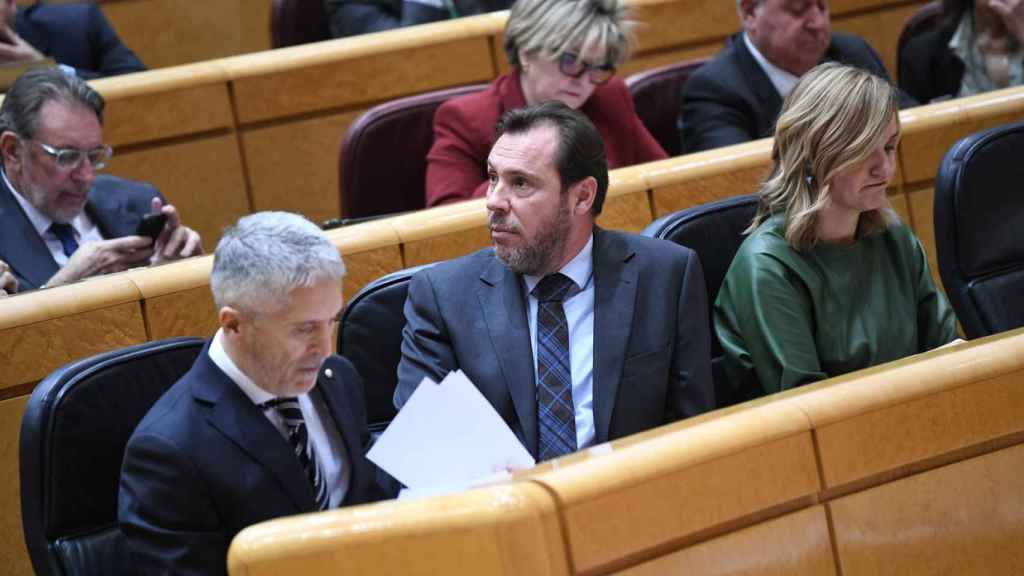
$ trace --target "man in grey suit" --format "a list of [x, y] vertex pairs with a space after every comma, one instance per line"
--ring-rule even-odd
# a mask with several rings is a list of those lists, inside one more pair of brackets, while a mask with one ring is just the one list
[[[202, 252], [200, 236], [181, 222], [178, 213], [153, 186], [98, 174], [112, 155], [112, 149], [102, 143], [103, 98], [84, 81], [57, 68], [31, 70], [20, 76], [6, 95], [0, 108], [0, 260], [6, 261], [22, 290], [59, 285], [114, 271], [188, 257]], [[149, 213], [164, 213], [166, 222], [154, 238], [136, 235], [136, 226]]]
[[394, 403], [400, 409], [425, 376], [439, 382], [449, 371], [461, 369], [485, 396], [525, 446], [540, 461], [710, 410], [714, 404], [710, 371], [708, 315], [702, 268], [695, 253], [676, 244], [595, 227], [609, 183], [602, 137], [586, 117], [555, 101], [507, 112], [499, 123], [498, 136], [488, 159], [489, 187], [486, 199], [493, 247], [422, 271], [412, 279], [405, 307], [406, 321]]

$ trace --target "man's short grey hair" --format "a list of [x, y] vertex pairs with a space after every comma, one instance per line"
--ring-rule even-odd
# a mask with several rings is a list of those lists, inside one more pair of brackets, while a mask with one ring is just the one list
[[32, 69], [19, 76], [5, 96], [0, 109], [0, 132], [10, 131], [26, 139], [33, 138], [38, 128], [41, 109], [46, 102], [57, 101], [67, 105], [79, 104], [92, 110], [102, 125], [105, 103], [103, 97], [80, 78], [59, 68], [48, 68]]
[[241, 218], [236, 225], [226, 230], [216, 248], [211, 279], [211, 288], [217, 309], [229, 306], [254, 314], [272, 312], [271, 308], [284, 303], [289, 293], [296, 288], [311, 286], [323, 280], [342, 280], [346, 271], [339, 252], [319, 227], [301, 216], [286, 212], [261, 212]]

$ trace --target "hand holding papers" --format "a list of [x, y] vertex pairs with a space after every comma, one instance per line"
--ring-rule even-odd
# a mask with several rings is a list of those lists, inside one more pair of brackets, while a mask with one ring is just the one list
[[535, 464], [534, 459], [489, 403], [460, 370], [449, 374], [439, 385], [425, 378], [366, 456], [409, 488], [418, 492], [438, 492], [463, 489], [505, 470], [529, 468]]

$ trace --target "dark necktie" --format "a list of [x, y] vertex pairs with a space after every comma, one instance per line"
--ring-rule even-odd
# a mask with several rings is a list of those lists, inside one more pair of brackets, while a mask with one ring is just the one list
[[279, 397], [266, 402], [261, 405], [264, 410], [276, 410], [286, 426], [288, 441], [313, 487], [314, 495], [319, 510], [326, 510], [329, 505], [329, 494], [323, 472], [318, 464], [312, 444], [309, 439], [306, 425], [297, 398], [293, 397]]
[[562, 274], [553, 274], [544, 277], [534, 288], [531, 293], [538, 300], [537, 323], [537, 406], [538, 412], [539, 460], [543, 461], [576, 451], [577, 447], [573, 398], [568, 327], [562, 303], [574, 282]]
[[79, 245], [75, 238], [74, 229], [70, 224], [53, 222], [49, 229], [56, 235], [62, 246], [63, 252], [66, 256], [70, 258], [74, 252], [78, 249]]

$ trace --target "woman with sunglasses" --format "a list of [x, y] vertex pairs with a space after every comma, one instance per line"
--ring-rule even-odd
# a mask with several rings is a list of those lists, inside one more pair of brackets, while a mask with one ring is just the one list
[[622, 80], [614, 78], [616, 68], [627, 60], [633, 39], [631, 32], [634, 23], [628, 20], [624, 0], [518, 0], [511, 8], [505, 31], [505, 49], [512, 71], [496, 79], [483, 91], [450, 100], [439, 107], [434, 118], [435, 141], [427, 157], [426, 206], [484, 196], [487, 188], [486, 158], [494, 141], [494, 126], [505, 110], [557, 99], [586, 114], [603, 136], [609, 167], [614, 168], [666, 158], [665, 152], [645, 128], [635, 112], [630, 94]]

